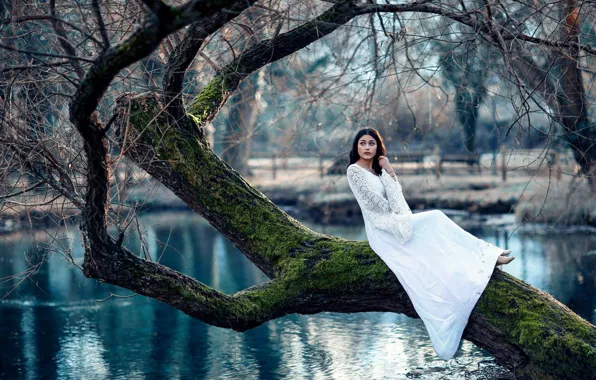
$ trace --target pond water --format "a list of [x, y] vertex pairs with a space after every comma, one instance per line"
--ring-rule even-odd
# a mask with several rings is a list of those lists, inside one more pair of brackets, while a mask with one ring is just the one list
[[[489, 378], [504, 372], [487, 353], [464, 340], [455, 359], [443, 361], [436, 357], [421, 321], [390, 313], [322, 314], [307, 316], [289, 315], [244, 333], [209, 326], [157, 301], [140, 296], [131, 296], [129, 291], [86, 279], [75, 265], [46, 247], [44, 233], [39, 232], [34, 235], [26, 234], [0, 237], [0, 354], [0, 378], [36, 379], [40, 378], [141, 379], [163, 378], [232, 379], [351, 379], [355, 378], [388, 379], [416, 378], [431, 379], [472, 379]], [[581, 229], [563, 231], [514, 229], [510, 227], [485, 227], [467, 230], [487, 241], [513, 250], [516, 258], [505, 270], [554, 296], [592, 323], [596, 322], [596, 289], [594, 255], [588, 252], [596, 250], [596, 235], [593, 230]], [[139, 219], [145, 235], [145, 243], [130, 235], [124, 243], [136, 253], [144, 250], [164, 264], [188, 274], [214, 288], [229, 293], [266, 281], [266, 277], [231, 244], [201, 218], [191, 213], [179, 212], [147, 215]], [[54, 244], [69, 249], [77, 264], [81, 262], [83, 253], [77, 228], [73, 226], [60, 231]], [[311, 229], [355, 240], [366, 240], [364, 226], [327, 226], [307, 224]], [[22, 272], [35, 263], [41, 263], [37, 274], [23, 281], [8, 278]]]

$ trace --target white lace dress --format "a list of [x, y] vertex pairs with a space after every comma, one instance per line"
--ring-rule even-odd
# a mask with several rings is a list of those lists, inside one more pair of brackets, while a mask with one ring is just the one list
[[398, 179], [391, 177], [383, 168], [381, 177], [354, 163], [347, 168], [348, 183], [362, 211], [369, 245], [395, 274], [407, 293], [427, 330], [433, 347], [440, 358], [447, 360], [454, 356], [471, 312], [488, 283], [497, 260], [503, 250], [472, 235], [461, 228], [441, 211], [435, 210], [413, 214], [405, 200]]

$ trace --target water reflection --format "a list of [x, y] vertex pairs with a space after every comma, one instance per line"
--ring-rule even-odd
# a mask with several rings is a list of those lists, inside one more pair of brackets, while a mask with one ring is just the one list
[[[405, 378], [406, 373], [424, 378], [474, 378], [475, 369], [497, 368], [489, 355], [467, 342], [462, 342], [460, 354], [452, 361], [437, 360], [421, 321], [390, 313], [322, 314], [310, 316], [288, 316], [243, 333], [208, 326], [164, 304], [140, 296], [128, 297], [128, 291], [87, 279], [63, 257], [44, 249], [42, 236], [0, 239], [0, 277], [4, 278], [26, 270], [30, 263], [44, 263], [32, 278], [24, 281], [0, 303], [0, 378], [59, 378], [82, 377], [102, 379], [127, 378], [327, 378], [382, 377]], [[525, 231], [475, 229], [470, 232], [502, 247], [512, 248], [517, 258], [505, 270], [551, 294], [587, 319], [596, 322], [596, 255], [587, 253], [596, 249], [596, 236], [590, 232], [536, 234]], [[266, 277], [213, 228], [196, 215], [179, 213], [148, 216], [142, 219], [143, 242], [132, 233], [124, 243], [136, 252], [144, 251], [163, 264], [184, 272], [213, 287], [229, 293], [266, 281]], [[311, 226], [316, 231], [363, 241], [367, 237], [362, 226]], [[70, 230], [60, 232], [60, 243], [70, 248], [75, 262], [80, 262], [83, 253], [78, 234]], [[19, 279], [3, 281], [2, 294], [7, 294]], [[112, 293], [126, 298], [109, 297]]]

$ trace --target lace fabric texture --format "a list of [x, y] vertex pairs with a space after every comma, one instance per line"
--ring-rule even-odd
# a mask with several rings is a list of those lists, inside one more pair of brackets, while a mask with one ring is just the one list
[[358, 202], [361, 208], [364, 218], [375, 227], [392, 233], [400, 243], [405, 244], [412, 236], [412, 228], [411, 217], [412, 213], [403, 195], [401, 186], [397, 178], [393, 178], [383, 169], [380, 178], [383, 189], [379, 188], [378, 184], [371, 184], [370, 179], [366, 176], [376, 176], [356, 164], [352, 164], [347, 170], [348, 183]]
[[380, 177], [355, 164], [347, 168], [348, 183], [361, 209], [364, 218], [367, 239], [370, 246], [396, 276], [406, 291], [414, 307], [424, 324], [435, 352], [446, 361], [455, 355], [471, 312], [491, 277], [497, 259], [503, 249], [475, 237], [460, 227], [439, 210], [426, 211], [413, 214], [404, 198], [401, 183], [383, 170]]

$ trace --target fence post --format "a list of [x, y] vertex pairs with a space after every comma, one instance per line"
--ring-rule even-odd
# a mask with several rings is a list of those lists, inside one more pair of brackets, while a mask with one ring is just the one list
[[271, 153], [272, 165], [272, 171], [273, 179], [276, 179], [276, 153], [274, 152]]
[[437, 179], [439, 179], [441, 174], [441, 154], [439, 145], [435, 145], [433, 155], [434, 153], [435, 159], [435, 174]]
[[320, 178], [323, 178], [324, 174], [323, 161], [323, 153], [320, 153], [319, 156], [319, 166]]
[[497, 151], [493, 150], [492, 153], [493, 154], [490, 166], [491, 166], [491, 175], [498, 175], [497, 170], [497, 164], [498, 166], [497, 159]]
[[501, 156], [502, 172], [502, 178], [503, 182], [506, 182], [506, 157], [505, 159], [506, 154], [505, 149], [505, 145], [502, 145], [501, 148], [501, 152], [502, 158]]
[[557, 152], [551, 152], [550, 155], [550, 161], [549, 166], [550, 166], [549, 170], [555, 170], [555, 177], [557, 180], [561, 180], [561, 168], [559, 164], [559, 153]]
[[282, 152], [281, 157], [282, 155], [282, 167], [285, 171], [286, 170], [288, 169], [288, 165], [287, 161], [288, 157], [288, 152], [286, 149], [282, 148]]

